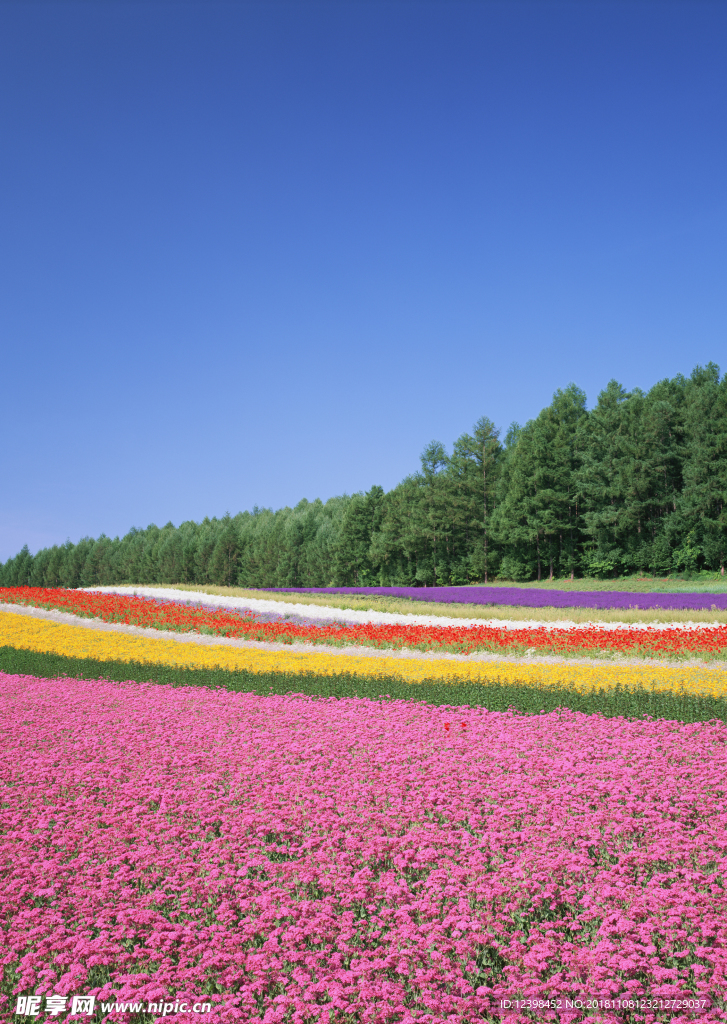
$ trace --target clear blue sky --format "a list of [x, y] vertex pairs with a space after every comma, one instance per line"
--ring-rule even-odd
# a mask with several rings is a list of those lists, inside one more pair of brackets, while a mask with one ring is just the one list
[[590, 405], [610, 378], [641, 388], [713, 359], [727, 371], [727, 3], [683, 2], [365, 2], [29, 3], [0, 4], [0, 299], [3, 443], [0, 449], [0, 558], [69, 539], [270, 506], [393, 484], [418, 467], [419, 452], [432, 437], [450, 443], [484, 413], [502, 427], [532, 417], [571, 379], [586, 391]]

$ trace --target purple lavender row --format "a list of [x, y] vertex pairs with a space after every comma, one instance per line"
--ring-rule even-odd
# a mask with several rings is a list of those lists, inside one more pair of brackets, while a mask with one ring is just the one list
[[583, 592], [550, 590], [540, 591], [521, 588], [477, 587], [439, 587], [435, 588], [413, 587], [342, 587], [338, 588], [265, 588], [267, 592], [339, 594], [356, 594], [397, 598], [426, 602], [454, 603], [535, 607], [571, 607], [601, 609], [665, 609], [670, 610], [727, 609], [727, 594], [703, 593], [660, 593], [642, 594], [630, 592], [604, 591]]

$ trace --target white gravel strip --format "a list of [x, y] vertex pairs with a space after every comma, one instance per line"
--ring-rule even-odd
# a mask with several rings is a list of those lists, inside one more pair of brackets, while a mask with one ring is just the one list
[[298, 615], [324, 622], [346, 621], [357, 623], [420, 625], [465, 627], [472, 626], [486, 626], [505, 629], [524, 629], [541, 627], [550, 630], [595, 628], [601, 631], [626, 630], [647, 632], [668, 629], [700, 631], [724, 628], [719, 624], [714, 625], [695, 622], [663, 623], [590, 622], [578, 623], [566, 619], [546, 622], [538, 620], [466, 619], [434, 615], [402, 614], [366, 610], [348, 609], [261, 599], [241, 598], [165, 588], [117, 586], [80, 588], [88, 592], [113, 593], [131, 595], [232, 609], [237, 611], [272, 612], [284, 615]]
[[49, 610], [28, 606], [2, 603], [0, 613], [19, 614], [87, 629], [135, 635], [152, 639], [215, 646], [237, 647], [262, 651], [282, 651], [298, 653], [312, 653], [339, 656], [362, 656], [376, 658], [411, 659], [417, 660], [530, 664], [600, 666], [646, 666], [697, 667], [727, 671], [727, 663], [690, 660], [677, 662], [665, 660], [616, 656], [609, 659], [585, 658], [568, 658], [552, 655], [514, 657], [483, 652], [464, 654], [448, 652], [423, 652], [404, 648], [399, 650], [354, 646], [336, 647], [305, 642], [285, 643], [252, 641], [239, 638], [227, 638], [191, 631], [182, 633], [118, 623], [108, 623], [96, 618], [86, 618], [57, 610]]

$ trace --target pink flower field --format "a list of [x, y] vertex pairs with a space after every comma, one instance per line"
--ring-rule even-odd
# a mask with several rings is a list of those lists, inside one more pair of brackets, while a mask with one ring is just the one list
[[[211, 1014], [171, 1013], [164, 1020], [302, 1022], [619, 1021], [724, 1021], [727, 962], [727, 728], [721, 723], [637, 722], [564, 712], [531, 717], [408, 703], [247, 695], [205, 689], [0, 675], [3, 722], [9, 723], [2, 748], [2, 952], [6, 981], [0, 1015], [11, 1015], [18, 995], [92, 993], [105, 1000], [210, 998]], [[501, 1009], [498, 1000], [625, 997], [663, 999], [690, 994], [704, 996], [712, 1008], [696, 1010]], [[142, 1019], [118, 1012], [113, 1021]]]

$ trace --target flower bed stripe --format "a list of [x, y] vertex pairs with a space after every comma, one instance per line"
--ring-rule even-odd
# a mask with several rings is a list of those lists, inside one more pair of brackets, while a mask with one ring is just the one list
[[[658, 610], [621, 609], [625, 621], [617, 621], [618, 609], [599, 610], [542, 608], [533, 612], [531, 618], [508, 617], [516, 613], [513, 605], [468, 604], [410, 601], [405, 598], [362, 594], [310, 593], [300, 594], [277, 591], [262, 598], [264, 591], [219, 587], [164, 586], [158, 587], [115, 585], [60, 592], [65, 594], [78, 593], [136, 595], [179, 604], [222, 608], [243, 615], [250, 611], [261, 616], [278, 616], [317, 621], [343, 621], [349, 623], [394, 623], [445, 626], [490, 625], [500, 628], [525, 628], [543, 626], [550, 628], [596, 624], [603, 630], [626, 628], [633, 630], [654, 628], [692, 629], [723, 622], [727, 610], [703, 609], [695, 611], [674, 609]], [[15, 588], [15, 593], [28, 592], [35, 588]], [[700, 616], [699, 621], [684, 618], [687, 614]], [[590, 622], [581, 617], [586, 610], [591, 615]], [[578, 611], [579, 624], [571, 620]]]
[[532, 607], [572, 607], [602, 609], [712, 609], [727, 609], [727, 593], [639, 593], [619, 591], [581, 591], [535, 590], [524, 588], [487, 587], [358, 587], [326, 588], [267, 588], [267, 592], [338, 594], [361, 594], [375, 596], [396, 597], [425, 602], [506, 605]]
[[[598, 1013], [604, 1024], [724, 1021], [727, 932], [725, 793], [727, 730], [721, 723], [681, 726], [671, 722], [608, 721], [567, 713], [530, 717], [357, 700], [324, 701], [167, 689], [142, 684], [0, 676], [0, 709], [7, 731], [0, 756], [4, 966], [0, 1014], [10, 1021], [17, 994], [86, 992], [96, 996], [99, 1022], [104, 1002], [212, 999], [211, 1021], [378, 1024], [597, 1019], [564, 1011], [500, 1012], [498, 999], [609, 996], [650, 1000], [644, 1010]], [[700, 1009], [661, 1012], [652, 1001], [691, 993], [704, 998]], [[119, 1019], [149, 1024], [158, 1014], [124, 1013]]]
[[258, 622], [252, 612], [245, 616], [223, 609], [211, 609], [125, 594], [100, 594], [68, 590], [35, 588], [0, 589], [0, 598], [49, 609], [60, 609], [85, 616], [94, 616], [106, 621], [185, 632], [196, 630], [215, 635], [263, 641], [303, 641], [332, 646], [363, 645], [379, 648], [442, 651], [467, 654], [477, 651], [522, 653], [530, 648], [548, 654], [598, 655], [606, 651], [653, 657], [695, 656], [721, 658], [727, 657], [727, 626], [707, 626], [688, 629], [664, 629], [654, 626], [643, 629], [603, 629], [598, 626], [504, 628], [490, 625], [464, 625], [378, 624], [374, 623], [322, 625], [284, 621]]
[[572, 689], [524, 684], [516, 680], [512, 682], [488, 681], [487, 686], [477, 682], [430, 679], [412, 683], [393, 677], [369, 677], [342, 672], [334, 674], [234, 671], [225, 669], [183, 668], [159, 664], [79, 658], [11, 647], [0, 647], [0, 672], [49, 679], [61, 677], [147, 682], [175, 687], [201, 687], [262, 695], [275, 694], [292, 694], [324, 698], [346, 699], [356, 697], [378, 700], [398, 700], [448, 706], [482, 707], [489, 711], [502, 712], [513, 710], [523, 714], [537, 714], [563, 709], [606, 717], [664, 719], [682, 722], [727, 721], [727, 699], [676, 692], [617, 687], [582, 693]]
[[342, 673], [370, 678], [396, 678], [408, 683], [420, 683], [433, 678], [449, 683], [512, 684], [570, 689], [583, 693], [618, 687], [651, 691], [679, 692], [722, 699], [727, 695], [727, 672], [721, 669], [693, 668], [681, 666], [588, 666], [563, 663], [551, 665], [431, 659], [371, 657], [345, 654], [264, 651], [212, 645], [181, 644], [171, 640], [142, 638], [120, 633], [101, 632], [3, 612], [0, 616], [0, 645], [82, 658], [165, 665], [182, 668], [200, 668], [267, 673], [334, 675]]

